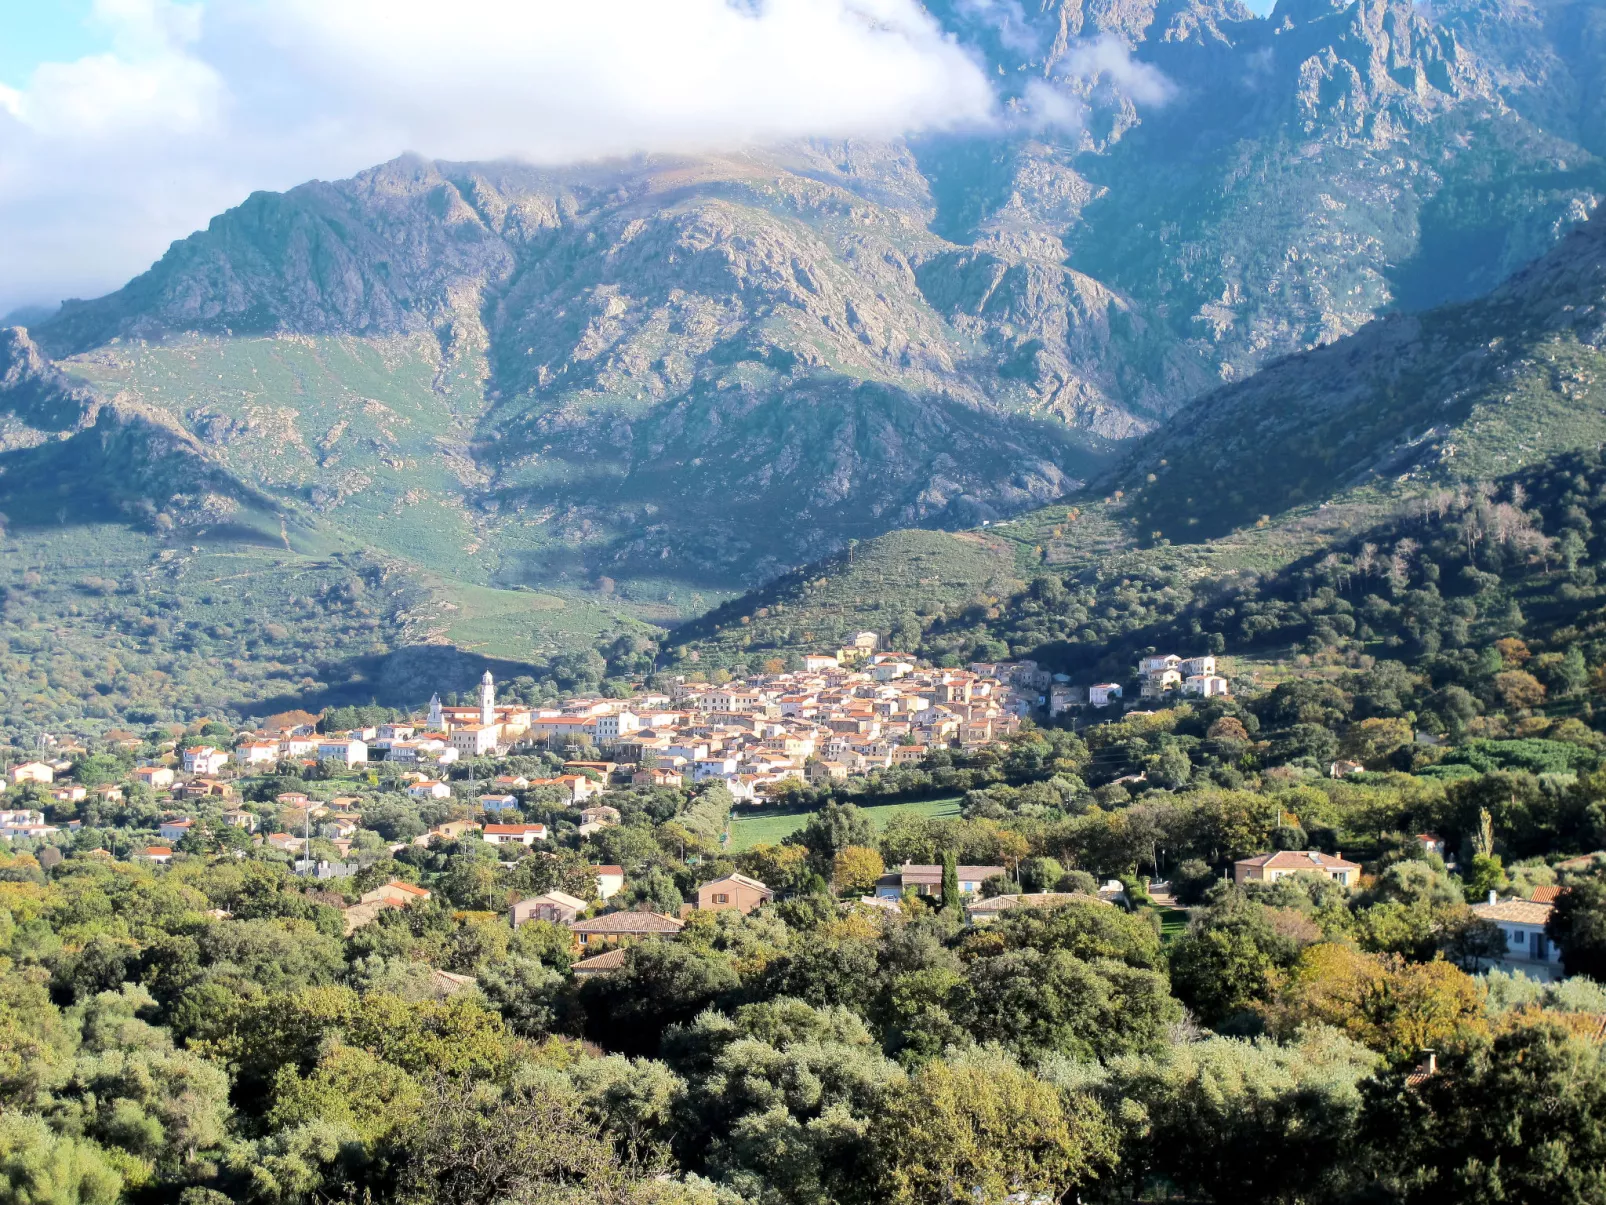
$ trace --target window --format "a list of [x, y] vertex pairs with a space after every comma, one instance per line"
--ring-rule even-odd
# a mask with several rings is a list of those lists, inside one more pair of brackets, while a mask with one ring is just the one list
[[715, 893], [712, 898], [713, 903], [718, 904], [730, 904], [730, 898], [728, 894], [722, 893]]

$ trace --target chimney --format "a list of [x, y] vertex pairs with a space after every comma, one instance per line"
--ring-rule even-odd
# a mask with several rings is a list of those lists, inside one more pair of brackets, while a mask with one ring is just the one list
[[1492, 906], [1498, 903], [1498, 894], [1496, 889], [1491, 888], [1488, 894], [1488, 904]]
[[1436, 1055], [1436, 1051], [1429, 1049], [1425, 1049], [1421, 1051], [1423, 1058], [1419, 1069], [1429, 1075], [1435, 1074], [1437, 1070]]

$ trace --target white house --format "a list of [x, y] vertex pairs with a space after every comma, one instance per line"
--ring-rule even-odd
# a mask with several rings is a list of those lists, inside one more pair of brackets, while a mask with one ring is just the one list
[[1120, 685], [1113, 683], [1099, 683], [1091, 686], [1088, 691], [1088, 698], [1091, 706], [1100, 708], [1108, 706], [1122, 698], [1122, 689]]
[[415, 799], [441, 799], [448, 798], [451, 794], [451, 788], [444, 782], [429, 780], [423, 780], [412, 784], [406, 789], [409, 796]]
[[192, 818], [182, 818], [161, 822], [158, 832], [162, 840], [171, 842], [180, 840], [191, 831], [195, 823]]
[[492, 845], [515, 844], [532, 845], [537, 841], [544, 841], [547, 837], [546, 825], [541, 824], [486, 824], [482, 831], [482, 839]]
[[623, 868], [617, 865], [599, 865], [592, 868], [595, 872], [599, 897], [605, 901], [622, 890], [625, 880]]
[[213, 775], [219, 772], [228, 761], [228, 755], [212, 746], [187, 747], [183, 752], [183, 768], [186, 773], [201, 775]]
[[1529, 900], [1499, 900], [1496, 892], [1491, 891], [1487, 902], [1472, 906], [1473, 914], [1498, 926], [1506, 942], [1506, 953], [1494, 964], [1502, 970], [1519, 973], [1544, 983], [1555, 982], [1565, 977], [1560, 950], [1549, 938], [1545, 931], [1553, 905]]
[[234, 753], [235, 760], [242, 765], [249, 766], [276, 762], [279, 757], [279, 743], [275, 741], [249, 741], [236, 746]]
[[348, 766], [368, 762], [368, 746], [363, 740], [349, 737], [335, 737], [321, 739], [316, 746], [316, 756], [321, 761], [337, 761]]
[[1194, 695], [1205, 697], [1228, 696], [1228, 683], [1226, 678], [1211, 674], [1197, 674], [1186, 677], [1182, 683], [1182, 694], [1187, 695]]
[[1176, 667], [1185, 678], [1197, 675], [1208, 676], [1217, 674], [1217, 662], [1215, 656], [1209, 655], [1184, 659]]
[[1174, 655], [1152, 655], [1141, 658], [1139, 665], [1139, 673], [1145, 675], [1163, 672], [1167, 670], [1178, 670], [1181, 662], [1180, 658]]

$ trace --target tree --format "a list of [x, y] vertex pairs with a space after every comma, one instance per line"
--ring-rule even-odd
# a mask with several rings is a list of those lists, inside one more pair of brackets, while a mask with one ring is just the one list
[[[1360, 1084], [1375, 1070], [1377, 1057], [1361, 1045], [1328, 1030], [1314, 1030], [1292, 1044], [1219, 1038], [1165, 1047], [1157, 1056], [1122, 1056], [1110, 1062], [1095, 1091], [1112, 1113], [1130, 1126], [1119, 1173], [1138, 1191], [1155, 1175], [1168, 1180], [1191, 1199], [1217, 1201], [1241, 1200], [1266, 1202], [1321, 1199], [1344, 1181], [1361, 1112]], [[1297, 1183], [1289, 1183], [1290, 1167], [1299, 1168]]]
[[1439, 1072], [1417, 1085], [1408, 1084], [1409, 1066], [1404, 1064], [1367, 1086], [1357, 1179], [1376, 1185], [1380, 1199], [1418, 1205], [1447, 1201], [1590, 1202], [1602, 1200], [1606, 1155], [1606, 1066], [1597, 1047], [1552, 1024], [1519, 1025], [1494, 1038], [1475, 1035], [1442, 1057]]
[[1447, 962], [1412, 963], [1391, 955], [1371, 955], [1334, 943], [1320, 943], [1305, 949], [1266, 1015], [1274, 1033], [1291, 1034], [1308, 1023], [1325, 1024], [1341, 1030], [1394, 1061], [1413, 1061], [1422, 1049], [1442, 1049], [1455, 1037], [1484, 1028], [1483, 999], [1475, 980]]
[[951, 851], [944, 851], [942, 863], [942, 909], [956, 915], [962, 908], [962, 900], [959, 885], [955, 853]]
[[848, 846], [836, 852], [833, 862], [833, 885], [839, 894], [861, 894], [872, 890], [886, 868], [880, 854], [875, 848], [861, 846]]
[[1565, 968], [1570, 975], [1585, 975], [1598, 981], [1606, 980], [1606, 881], [1591, 877], [1576, 883], [1556, 899], [1546, 927], [1547, 934], [1559, 947]]
[[1266, 909], [1234, 892], [1214, 908], [1197, 915], [1190, 927], [1170, 948], [1171, 981], [1178, 997], [1207, 1024], [1217, 1025], [1273, 997], [1278, 973], [1292, 963], [1298, 951], [1295, 943], [1275, 929]]
[[584, 1010], [586, 1033], [609, 1049], [630, 1054], [650, 1055], [656, 1052], [662, 1032], [671, 1024], [684, 1024], [739, 984], [737, 975], [725, 955], [675, 942], [647, 941], [628, 948], [624, 967], [619, 972], [592, 978], [580, 985], [579, 999]]
[[829, 875], [836, 852], [851, 846], [875, 846], [874, 829], [868, 817], [855, 805], [829, 801], [813, 815], [800, 831], [785, 838], [785, 844], [801, 845], [809, 851], [816, 870], [820, 875]]
[[113, 1205], [120, 1197], [124, 1180], [94, 1143], [54, 1133], [40, 1118], [8, 1111], [0, 1113], [0, 1201], [22, 1205]]
[[897, 1089], [870, 1123], [879, 1165], [880, 1194], [873, 1198], [911, 1205], [949, 1205], [957, 1201], [996, 1205], [1012, 1200], [1059, 1200], [1115, 1163], [1114, 1133], [1103, 1114], [1084, 1100], [1062, 1097], [1053, 1086], [996, 1053], [930, 1062]]

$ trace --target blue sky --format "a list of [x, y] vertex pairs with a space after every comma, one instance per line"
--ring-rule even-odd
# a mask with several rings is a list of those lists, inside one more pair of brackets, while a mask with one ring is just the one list
[[[919, 131], [983, 128], [1006, 120], [992, 82], [972, 57], [943, 34], [917, 0], [768, 0], [756, 7], [719, 0], [0, 0], [0, 317], [15, 307], [100, 295], [146, 268], [171, 245], [256, 190], [283, 190], [314, 178], [339, 179], [408, 151], [453, 160], [515, 158], [554, 165], [630, 153], [723, 151], [811, 135], [878, 138]], [[1165, 80], [1108, 39], [1082, 47], [1085, 71], [1122, 81], [1140, 105], [1165, 103]], [[1040, 119], [1050, 125], [1079, 120], [1077, 106], [1044, 84]]]
[[90, 29], [91, 0], [0, 0], [0, 82], [17, 88], [24, 85], [36, 64], [46, 61], [70, 61], [107, 48], [109, 40], [104, 31]]

